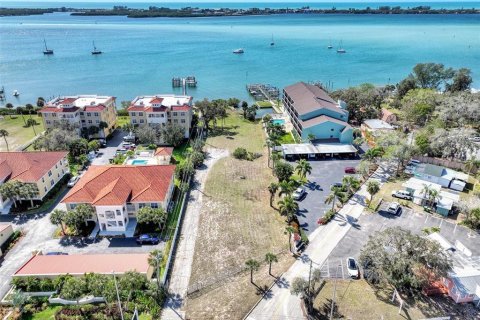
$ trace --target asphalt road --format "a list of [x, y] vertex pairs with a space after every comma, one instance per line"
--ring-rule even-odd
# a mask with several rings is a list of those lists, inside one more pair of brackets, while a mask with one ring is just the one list
[[360, 161], [360, 159], [346, 160], [335, 160], [310, 161], [312, 168], [312, 173], [308, 177], [308, 182], [305, 186], [307, 194], [302, 200], [298, 201], [299, 206], [299, 210], [297, 215], [301, 226], [306, 232], [307, 234], [311, 234], [318, 226], [317, 221], [324, 215], [327, 210], [331, 208], [331, 204], [325, 204], [325, 198], [329, 195], [331, 185], [337, 182], [341, 182], [343, 178], [346, 174], [344, 172], [345, 167], [356, 167]]
[[116, 150], [119, 148], [123, 141], [123, 137], [128, 134], [127, 133], [119, 129], [117, 129], [114, 133], [112, 138], [108, 141], [107, 142], [107, 146], [108, 147], [99, 149], [99, 153], [97, 157], [98, 158], [93, 159], [92, 164], [95, 165], [104, 165], [109, 164], [109, 159], [111, 159], [115, 157]]

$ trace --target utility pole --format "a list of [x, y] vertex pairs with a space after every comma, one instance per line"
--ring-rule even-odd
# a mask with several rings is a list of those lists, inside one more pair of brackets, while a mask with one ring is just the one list
[[124, 320], [123, 312], [122, 310], [120, 298], [119, 293], [118, 287], [116, 279], [115, 273], [116, 272], [112, 271], [116, 292], [118, 304], [119, 309], [121, 318], [121, 320]]

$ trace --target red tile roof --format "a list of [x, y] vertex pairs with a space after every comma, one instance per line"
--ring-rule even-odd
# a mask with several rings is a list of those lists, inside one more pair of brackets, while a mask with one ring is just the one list
[[64, 151], [59, 151], [57, 152], [0, 152], [0, 181], [6, 178], [9, 180], [16, 180], [28, 183], [35, 183], [58, 163], [59, 161], [67, 156], [68, 152]]
[[149, 268], [148, 259], [149, 254], [112, 254], [58, 255], [38, 255], [34, 256], [15, 272], [14, 277], [25, 276], [52, 276], [69, 274], [72, 275], [82, 275], [86, 273], [112, 274], [113, 271], [117, 274], [122, 274], [128, 271], [136, 271], [143, 274], [147, 273]]
[[156, 155], [166, 155], [171, 156], [173, 153], [173, 147], [160, 147], [156, 149], [155, 154]]
[[168, 108], [164, 106], [159, 107], [145, 106], [137, 106], [133, 105], [129, 107], [128, 106], [127, 111], [131, 111], [156, 112], [164, 112], [168, 110]]
[[140, 166], [109, 165], [105, 166], [92, 166], [62, 200], [65, 203], [89, 203], [93, 205], [122, 205], [127, 202], [155, 202], [164, 201], [169, 187], [173, 179], [175, 169], [175, 165], [152, 165]]
[[152, 104], [161, 104], [164, 99], [163, 98], [159, 98], [157, 97], [153, 99], [149, 102]]
[[61, 104], [71, 104], [77, 100], [79, 98], [75, 98], [71, 97], [73, 98], [67, 98], [59, 101], [58, 103]]
[[192, 108], [188, 105], [184, 105], [180, 106], [173, 106], [171, 107], [172, 111], [187, 111], [191, 109]]
[[106, 107], [102, 104], [98, 104], [100, 105], [92, 105], [86, 106], [84, 107], [84, 111], [90, 112], [95, 111], [103, 111]]
[[50, 106], [46, 106], [39, 110], [39, 112], [74, 112], [80, 109], [79, 107], [60, 108], [58, 107]]

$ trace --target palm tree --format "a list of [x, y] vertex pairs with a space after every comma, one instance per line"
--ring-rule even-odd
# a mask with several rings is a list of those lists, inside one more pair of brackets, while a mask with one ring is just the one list
[[16, 109], [16, 113], [22, 116], [23, 122], [24, 120], [24, 125], [27, 126], [27, 124], [23, 114], [24, 111], [22, 107], [17, 107]]
[[100, 132], [102, 132], [102, 138], [105, 138], [105, 134], [104, 129], [108, 128], [108, 124], [106, 122], [102, 121], [101, 121], [98, 126]]
[[253, 279], [253, 272], [258, 270], [260, 266], [259, 262], [253, 259], [250, 259], [245, 262], [245, 263], [248, 269], [250, 270], [251, 274], [250, 282], [253, 284], [254, 284]]
[[424, 199], [427, 200], [428, 203], [430, 199], [430, 194], [433, 189], [432, 189], [430, 185], [424, 184], [423, 183], [423, 187], [422, 192], [424, 196]]
[[291, 236], [295, 231], [295, 229], [291, 226], [287, 226], [285, 229], [285, 230], [288, 235], [289, 251], [292, 252], [291, 249]]
[[29, 120], [28, 118], [26, 122], [27, 126], [31, 126], [34, 132], [35, 137], [36, 136], [35, 125], [36, 125], [36, 121], [34, 119], [30, 118]]
[[360, 182], [353, 176], [344, 176], [342, 180], [342, 184], [344, 189], [350, 194], [354, 194], [358, 189], [360, 185]]
[[474, 155], [473, 157], [465, 162], [464, 166], [467, 171], [468, 175], [470, 175], [473, 169], [476, 168], [480, 167], [480, 160], [476, 159], [476, 158]]
[[29, 113], [31, 119], [32, 117], [32, 112], [34, 109], [33, 105], [29, 104], [27, 104], [26, 103], [25, 108]]
[[310, 133], [307, 135], [307, 138], [310, 143], [311, 142], [316, 139], [316, 136], [314, 134]]
[[378, 147], [375, 147], [368, 150], [363, 154], [362, 158], [371, 162], [376, 163], [376, 160], [382, 156], [384, 152], [383, 151], [382, 149]]
[[288, 195], [282, 199], [278, 202], [279, 210], [280, 214], [287, 216], [288, 221], [292, 220], [293, 216], [297, 211], [299, 207], [298, 203], [289, 195]]
[[304, 159], [302, 159], [298, 161], [295, 170], [299, 175], [303, 181], [306, 178], [307, 174], [311, 174], [312, 168], [309, 162]]
[[270, 167], [271, 153], [271, 148], [273, 148], [276, 144], [275, 142], [268, 138], [266, 140], [266, 144], [265, 144], [267, 148], [268, 156], [268, 167]]
[[338, 198], [342, 198], [346, 195], [345, 194], [340, 188], [336, 188], [334, 187], [331, 192], [327, 197], [324, 202], [327, 204], [333, 203], [332, 204], [332, 209], [330, 210], [334, 211], [335, 203], [336, 205], [336, 201]]
[[[10, 110], [12, 110], [14, 107], [12, 103], [8, 103], [5, 105], [5, 109], [6, 108]], [[10, 112], [10, 117], [12, 120], [12, 115]]]
[[0, 137], [3, 137], [6, 144], [7, 150], [8, 151], [9, 151], [9, 147], [8, 142], [6, 137], [9, 136], [9, 132], [8, 131], [4, 129], [0, 129]]
[[291, 195], [296, 188], [297, 184], [298, 183], [294, 180], [289, 180], [287, 181], [283, 180], [285, 181], [281, 181], [278, 185], [280, 189], [279, 195], [281, 196], [284, 195]]
[[278, 190], [278, 186], [279, 187], [277, 183], [272, 182], [268, 187], [268, 190], [270, 194], [270, 207], [273, 207], [273, 202], [275, 195]]
[[162, 286], [160, 280], [160, 269], [162, 264], [163, 258], [163, 252], [160, 250], [156, 249], [156, 250], [151, 251], [148, 258], [148, 264], [154, 269], [156, 273], [157, 291], [157, 300], [163, 293]]
[[64, 210], [56, 209], [51, 213], [49, 218], [51, 223], [55, 225], [59, 225], [60, 226], [62, 230], [62, 234], [64, 235], [66, 234], [65, 231], [63, 221], [66, 214], [66, 213]]
[[380, 188], [378, 181], [372, 180], [371, 180], [367, 182], [367, 191], [370, 195], [370, 201], [371, 201], [374, 195], [379, 192]]
[[265, 255], [265, 260], [268, 264], [269, 262], [269, 275], [273, 276], [271, 272], [272, 263], [275, 262], [275, 263], [278, 262], [278, 259], [276, 255], [270, 252]]
[[95, 126], [92, 126], [88, 127], [88, 136], [90, 137], [95, 135], [100, 131], [99, 127]]
[[441, 199], [441, 195], [438, 193], [440, 192], [434, 189], [431, 189], [428, 195], [429, 200], [430, 204], [430, 208], [433, 209], [434, 204], [439, 200]]
[[31, 207], [33, 207], [33, 198], [38, 196], [39, 195], [39, 191], [37, 186], [35, 185], [37, 184], [30, 183], [26, 183], [24, 184], [23, 193], [23, 197], [26, 198], [30, 199]]

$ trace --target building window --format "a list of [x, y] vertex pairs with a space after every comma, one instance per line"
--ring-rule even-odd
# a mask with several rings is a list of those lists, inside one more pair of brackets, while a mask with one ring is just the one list
[[103, 218], [106, 216], [102, 213], [101, 212], [98, 216], [102, 218]]
[[332, 127], [331, 131], [333, 132], [334, 130]]
[[185, 119], [181, 119], [181, 123], [186, 123]]
[[107, 219], [107, 227], [117, 227], [117, 221], [108, 221]]
[[158, 209], [158, 203], [151, 203], [151, 208]]
[[112, 211], [105, 211], [106, 218], [109, 219], [115, 219], [115, 213]]
[[62, 174], [64, 174], [65, 173], [63, 168], [62, 170]]
[[118, 225], [119, 227], [123, 227], [123, 221], [118, 221]]
[[73, 210], [76, 208], [77, 204], [70, 204], [70, 209]]
[[96, 124], [99, 124], [101, 122], [98, 120], [96, 120]]
[[138, 114], [139, 116], [143, 116], [143, 112], [139, 112]]
[[180, 114], [181, 116], [185, 116], [185, 112], [181, 112]]
[[88, 124], [92, 124], [93, 123], [92, 120], [88, 120]]
[[84, 112], [80, 112], [80, 115], [83, 116], [84, 114]]
[[44, 190], [46, 193], [47, 191], [47, 187], [45, 185]]
[[46, 182], [45, 181], [44, 177], [42, 177], [42, 183]]
[[48, 124], [51, 124], [51, 121], [50, 120], [46, 120], [47, 125]]
[[134, 120], [133, 118], [132, 123], [136, 124], [137, 122], [135, 118]]
[[161, 115], [160, 113], [160, 117], [163, 118], [166, 116], [162, 113]]
[[173, 116], [177, 116], [178, 113], [177, 112], [173, 112]]
[[54, 180], [51, 180], [50, 183], [51, 186], [55, 185], [54, 184]]
[[131, 116], [136, 116], [136, 112], [131, 112]]
[[51, 169], [48, 173], [49, 178], [52, 174]]
[[120, 210], [116, 210], [116, 214], [117, 216], [121, 215], [121, 211]]
[[98, 117], [99, 115], [98, 111], [97, 113], [96, 111], [94, 114], [95, 117]]
[[81, 120], [82, 124], [83, 123], [87, 122], [85, 120]]
[[146, 206], [146, 204], [144, 203], [139, 203], [138, 207], [139, 205], [139, 209], [140, 209]]

